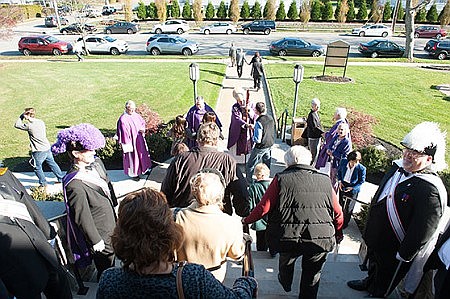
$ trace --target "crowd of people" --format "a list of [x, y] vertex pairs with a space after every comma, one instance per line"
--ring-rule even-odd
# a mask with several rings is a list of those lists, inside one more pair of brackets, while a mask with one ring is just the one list
[[[353, 148], [346, 109], [338, 107], [333, 117], [334, 125], [326, 132], [318, 115], [321, 103], [316, 97], [312, 101], [303, 136], [307, 141], [307, 146], [292, 145], [284, 154], [285, 169], [270, 178], [271, 150], [275, 141], [275, 123], [264, 102], [253, 102], [248, 89], [234, 88], [227, 151], [219, 150], [218, 141], [223, 138], [220, 116], [198, 95], [194, 106], [184, 115], [178, 115], [168, 133], [172, 141], [171, 152], [173, 156], [159, 190], [146, 188], [127, 194], [119, 204], [104, 164], [95, 154], [96, 150], [105, 146], [105, 137], [91, 124], [80, 124], [58, 131], [56, 142], [51, 146], [46, 136], [44, 122], [36, 118], [34, 108], [27, 108], [15, 123], [14, 127], [28, 132], [32, 151], [32, 164], [42, 186], [47, 184], [42, 168], [43, 161], [47, 162], [62, 185], [67, 215], [67, 237], [76, 267], [83, 267], [94, 262], [99, 283], [97, 298], [182, 298], [253, 298], [257, 291], [257, 280], [251, 277], [239, 277], [231, 288], [223, 285], [229, 260], [241, 260], [245, 253], [245, 244], [252, 238], [243, 231], [243, 225], [249, 225], [256, 233], [256, 249], [279, 259], [277, 279], [286, 293], [292, 290], [296, 259], [302, 257], [299, 298], [317, 298], [322, 270], [328, 256], [343, 239], [343, 230], [348, 226], [366, 175], [361, 153]], [[372, 200], [363, 236], [368, 248], [368, 277], [347, 282], [349, 288], [367, 292], [372, 297], [386, 297], [401, 281], [403, 290], [412, 298], [446, 298], [449, 286], [450, 248], [449, 212], [446, 189], [436, 172], [445, 170], [445, 135], [436, 123], [424, 122], [413, 128], [402, 140], [403, 155], [386, 174]], [[39, 298], [42, 291], [48, 298], [72, 298], [69, 283], [54, 250], [48, 241], [56, 235], [19, 181], [7, 170], [0, 168], [0, 295], [22, 298]], [[145, 138], [146, 126], [133, 101], [127, 101], [117, 124], [116, 138], [123, 152], [123, 168], [126, 175], [135, 180], [149, 171], [152, 165]], [[257, 52], [251, 62], [255, 89], [259, 91], [261, 60]], [[63, 175], [52, 155], [66, 153], [70, 161], [70, 169]], [[242, 65], [241, 51], [232, 45], [230, 53], [232, 67]], [[117, 257], [121, 262], [121, 267], [115, 267]]]

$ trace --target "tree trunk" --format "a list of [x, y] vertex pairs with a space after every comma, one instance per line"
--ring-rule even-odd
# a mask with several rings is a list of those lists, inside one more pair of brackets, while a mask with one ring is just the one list
[[415, 10], [413, 10], [411, 6], [412, 6], [411, 0], [406, 0], [405, 19], [406, 38], [405, 51], [405, 56], [408, 60], [408, 62], [413, 62], [414, 60], [414, 26]]

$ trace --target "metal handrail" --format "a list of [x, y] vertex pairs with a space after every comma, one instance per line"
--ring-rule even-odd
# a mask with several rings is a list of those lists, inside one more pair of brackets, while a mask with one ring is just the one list
[[[277, 138], [281, 138], [282, 136], [282, 141], [285, 142], [286, 140], [286, 134], [287, 118], [289, 115], [287, 108], [286, 108], [282, 114], [277, 120], [277, 125], [278, 129], [277, 134]], [[280, 123], [281, 120], [281, 125]]]

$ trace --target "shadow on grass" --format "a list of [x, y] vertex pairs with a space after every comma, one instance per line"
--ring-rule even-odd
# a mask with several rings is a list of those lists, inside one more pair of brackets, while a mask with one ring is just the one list
[[284, 79], [288, 79], [292, 77], [289, 76], [282, 76], [278, 77], [268, 77], [267, 80], [271, 80]]
[[204, 82], [214, 85], [221, 87], [223, 85], [220, 83], [214, 82], [209, 80], [205, 80]]
[[450, 101], [450, 96], [447, 96], [442, 99], [445, 101]]
[[[4, 166], [9, 168], [13, 171], [33, 171], [33, 169], [29, 163], [27, 162], [29, 161], [31, 157], [27, 156], [29, 157], [15, 157], [5, 158], [3, 161]], [[20, 170], [22, 169], [27, 169], [25, 170]], [[28, 168], [27, 166], [26, 164], [28, 164]]]
[[223, 76], [222, 77], [226, 75], [224, 74], [226, 73], [212, 70], [200, 70], [201, 74], [203, 72], [208, 73], [219, 76]]

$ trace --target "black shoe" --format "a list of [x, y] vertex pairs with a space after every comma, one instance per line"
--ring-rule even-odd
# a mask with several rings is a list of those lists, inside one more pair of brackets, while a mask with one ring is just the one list
[[278, 280], [281, 285], [283, 288], [285, 292], [290, 292], [291, 290], [291, 286], [283, 283], [281, 280], [280, 274], [278, 274]]
[[360, 291], [366, 291], [367, 289], [367, 284], [365, 280], [352, 280], [347, 282], [348, 287], [349, 287], [355, 290]]
[[139, 181], [140, 179], [140, 177], [138, 176], [136, 177], [132, 177], [130, 178], [134, 181]]

